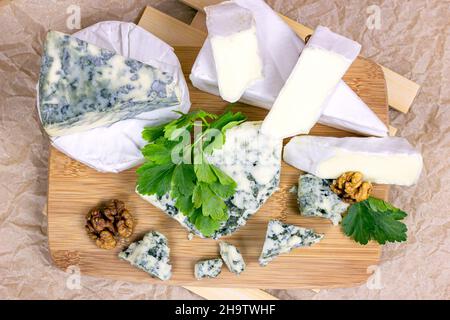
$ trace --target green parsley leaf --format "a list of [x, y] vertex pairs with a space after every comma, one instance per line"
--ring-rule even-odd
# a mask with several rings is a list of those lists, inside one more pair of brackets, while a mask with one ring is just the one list
[[194, 206], [191, 195], [183, 195], [179, 194], [176, 198], [175, 207], [179, 210], [185, 215], [187, 216], [191, 216], [195, 209]]
[[153, 142], [160, 137], [162, 137], [164, 134], [164, 127], [168, 124], [161, 124], [161, 125], [150, 127], [145, 127], [143, 131], [142, 132], [142, 138], [150, 143]]
[[148, 144], [141, 149], [142, 153], [146, 159], [157, 164], [163, 164], [171, 162], [172, 158], [172, 150], [177, 143], [177, 142], [173, 141], [169, 141], [163, 138], [158, 138], [154, 143]]
[[192, 195], [195, 185], [196, 176], [194, 170], [192, 166], [187, 164], [178, 164], [174, 170], [172, 178], [172, 185], [173, 191], [175, 191], [177, 195], [183, 195], [188, 196]]
[[221, 222], [217, 220], [215, 220], [208, 216], [205, 216], [201, 213], [196, 212], [191, 218], [196, 228], [201, 231], [204, 235], [208, 237], [213, 235], [215, 231], [216, 231], [220, 228]]
[[137, 184], [138, 192], [142, 194], [150, 195], [155, 194], [159, 196], [162, 196], [170, 191], [171, 185], [171, 181], [173, 172], [175, 165], [171, 163], [165, 164], [159, 164], [148, 162], [143, 165], [137, 170], [138, 178]]
[[374, 240], [381, 244], [385, 244], [387, 242], [406, 241], [407, 237], [406, 233], [407, 229], [406, 225], [399, 221], [406, 217], [406, 213], [386, 202], [380, 199], [370, 198], [364, 201], [356, 203], [350, 206], [348, 213], [344, 218], [342, 222], [343, 229], [345, 234], [353, 239], [357, 242], [366, 245], [370, 240]]
[[234, 188], [237, 186], [235, 181], [228, 175], [220, 169], [217, 167], [213, 165], [210, 165], [211, 169], [212, 169], [219, 180], [221, 184], [226, 185], [230, 185]]
[[222, 221], [228, 219], [227, 208], [222, 198], [218, 196], [210, 189], [208, 184], [201, 182], [194, 188], [193, 199], [195, 209], [196, 208], [202, 208], [202, 214], [205, 216], [209, 216], [213, 219]]
[[211, 183], [215, 182], [217, 179], [215, 174], [211, 167], [206, 161], [207, 160], [203, 160], [202, 163], [198, 164], [194, 164], [194, 168], [198, 181], [202, 182]]

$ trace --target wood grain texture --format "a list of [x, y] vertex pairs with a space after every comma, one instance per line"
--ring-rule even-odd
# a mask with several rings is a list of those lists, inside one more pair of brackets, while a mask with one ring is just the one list
[[[134, 168], [118, 174], [96, 172], [52, 148], [49, 161], [48, 228], [50, 252], [57, 266], [63, 268], [73, 264], [79, 266], [82, 274], [149, 283], [162, 283], [117, 258], [117, 254], [127, 243], [111, 251], [99, 250], [87, 236], [84, 229], [84, 218], [89, 209], [108, 199], [117, 198], [124, 201], [137, 220], [137, 229], [131, 240], [139, 239], [142, 235], [153, 228], [168, 236], [173, 267], [173, 278], [163, 284], [190, 286], [256, 288], [323, 288], [352, 286], [364, 282], [368, 278], [367, 267], [378, 263], [380, 248], [375, 242], [362, 247], [343, 235], [339, 227], [332, 226], [329, 221], [318, 218], [307, 218], [299, 215], [295, 195], [288, 191], [297, 181], [300, 171], [283, 162], [280, 188], [247, 224], [231, 236], [223, 238], [240, 247], [248, 266], [247, 270], [238, 277], [224, 269], [219, 278], [196, 281], [193, 275], [193, 267], [197, 260], [219, 256], [217, 241], [201, 239], [187, 240], [187, 231], [176, 222], [139, 197], [134, 192], [136, 177]], [[267, 223], [271, 217], [301, 226], [313, 228], [318, 232], [326, 234], [324, 240], [313, 247], [295, 250], [288, 255], [280, 256], [264, 268], [258, 265], [257, 260], [263, 244]], [[365, 59], [359, 59], [352, 66], [344, 79], [378, 115], [383, 121], [387, 122], [387, 105], [383, 73], [377, 65]], [[188, 83], [194, 110], [200, 108], [213, 112], [222, 112], [227, 104], [218, 97], [197, 90]], [[175, 51], [187, 76], [200, 48], [195, 47], [176, 47]], [[268, 111], [238, 103], [236, 110], [242, 111], [252, 120], [262, 120]], [[317, 124], [311, 134], [331, 136], [348, 136], [348, 133]], [[388, 187], [377, 185], [374, 195], [386, 199]]]
[[[391, 107], [399, 111], [404, 113], [408, 112], [413, 102], [419, 91], [420, 86], [414, 82], [395, 72], [390, 69], [380, 65], [384, 73], [387, 85], [388, 102]], [[299, 23], [283, 15], [279, 14], [282, 19], [304, 40], [306, 36], [313, 33], [313, 29]], [[200, 11], [202, 11], [205, 6], [216, 4], [222, 2], [222, 0], [179, 0], [182, 2]], [[201, 25], [199, 21], [196, 21], [196, 26]]]

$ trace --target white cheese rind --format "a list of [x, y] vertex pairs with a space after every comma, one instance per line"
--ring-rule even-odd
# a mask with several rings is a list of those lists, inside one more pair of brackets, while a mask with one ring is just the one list
[[262, 126], [262, 133], [278, 138], [285, 138], [300, 134], [307, 134], [320, 118], [326, 101], [336, 88], [339, 82], [358, 54], [361, 47], [358, 43], [332, 32], [327, 28], [319, 26], [314, 33], [303, 50], [297, 63], [274, 103]]
[[299, 227], [283, 223], [277, 220], [270, 220], [268, 226], [266, 236], [262, 251], [259, 259], [259, 263], [261, 266], [265, 266], [280, 254], [287, 253], [294, 249], [294, 248], [310, 246], [318, 242], [323, 238], [323, 234], [316, 234], [313, 230]]
[[223, 263], [221, 259], [217, 258], [218, 259], [212, 259], [200, 261], [195, 264], [194, 270], [194, 274], [197, 280], [200, 280], [204, 278], [216, 278], [221, 272], [222, 267]]
[[118, 257], [123, 260], [127, 261], [132, 265], [150, 274], [151, 276], [156, 277], [164, 281], [170, 279], [171, 275], [171, 267], [169, 258], [170, 250], [167, 243], [167, 238], [162, 234], [156, 231], [152, 231], [147, 233], [142, 240], [132, 243], [127, 249], [119, 253]]
[[326, 179], [322, 179], [310, 174], [303, 174], [305, 175], [300, 175], [298, 185], [297, 193], [298, 197], [297, 198], [301, 215], [306, 216], [312, 216], [330, 219], [333, 225], [338, 225], [342, 219], [342, 215], [348, 208], [349, 204], [341, 200], [330, 188], [330, 181]]
[[181, 103], [181, 90], [178, 84], [177, 71], [174, 67], [164, 66], [169, 72], [161, 70], [157, 67], [145, 64], [139, 61], [121, 56], [109, 50], [101, 48], [72, 36], [51, 30], [47, 35], [41, 67], [39, 82], [39, 115], [45, 131], [52, 137], [66, 135], [112, 124], [119, 121], [132, 118], [139, 114], [157, 109], [172, 107]]
[[398, 137], [372, 138], [340, 138], [309, 136], [299, 136], [291, 139], [284, 149], [283, 159], [289, 164], [299, 169], [310, 173], [323, 179], [335, 179], [345, 172], [350, 171], [359, 171], [364, 175], [364, 179], [371, 182], [382, 184], [393, 184], [409, 186], [417, 182], [423, 166], [422, 155], [412, 147], [406, 139]]
[[[255, 213], [278, 188], [280, 177], [282, 141], [265, 136], [260, 131], [261, 122], [253, 122], [249, 121], [227, 130], [225, 136], [226, 140], [221, 149], [215, 149], [211, 155], [207, 156], [207, 160], [221, 169], [237, 182], [236, 193], [230, 198], [225, 201], [228, 208], [229, 219], [221, 225], [220, 229], [211, 236], [216, 239], [232, 233], [245, 224], [250, 217]], [[205, 237], [175, 206], [175, 201], [168, 194], [161, 197], [154, 195], [143, 195], [138, 193], [136, 188], [137, 193], [144, 199], [162, 210], [177, 221], [191, 232], [201, 237]]]
[[260, 53], [254, 20], [252, 12], [240, 6], [233, 2], [224, 2], [217, 5], [205, 7], [207, 27], [216, 70], [220, 95], [225, 101], [231, 102], [235, 102], [239, 100], [246, 89], [256, 81], [263, 78], [263, 65]]
[[220, 254], [223, 260], [230, 271], [231, 272], [238, 275], [244, 271], [246, 267], [246, 265], [242, 255], [238, 249], [234, 246], [226, 242], [222, 241], [219, 244], [220, 250]]

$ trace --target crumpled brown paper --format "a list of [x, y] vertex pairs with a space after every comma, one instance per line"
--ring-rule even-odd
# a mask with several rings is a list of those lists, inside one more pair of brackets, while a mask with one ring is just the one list
[[[270, 290], [271, 293], [283, 299], [395, 299], [450, 298], [450, 229], [448, 200], [450, 196], [450, 27], [449, 23], [450, 7], [448, 1], [434, 0], [355, 1], [321, 0], [268, 0], [269, 4], [276, 10], [309, 26], [324, 25], [361, 43], [363, 47], [362, 54], [390, 68], [422, 85], [421, 92], [407, 115], [390, 110], [391, 124], [399, 129], [398, 135], [405, 137], [424, 154], [424, 170], [419, 183], [412, 187], [391, 187], [391, 202], [408, 212], [408, 243], [384, 245], [380, 265], [368, 284], [353, 288], [319, 290]], [[0, 298], [7, 299], [103, 299], [198, 299], [199, 297], [183, 288], [123, 282], [83, 276], [79, 283], [76, 270], [61, 271], [52, 265], [47, 244], [47, 221], [44, 215], [47, 191], [47, 178], [48, 140], [41, 132], [35, 110], [35, 85], [38, 77], [42, 42], [48, 28], [71, 33], [67, 23], [76, 4], [80, 10], [82, 28], [102, 20], [137, 21], [146, 5], [152, 5], [186, 22], [191, 20], [195, 11], [173, 0], [147, 1], [142, 0], [118, 1], [56, 1], [44, 0], [37, 2], [0, 0], [0, 205]], [[380, 14], [380, 28], [368, 29], [366, 21], [378, 9]]]

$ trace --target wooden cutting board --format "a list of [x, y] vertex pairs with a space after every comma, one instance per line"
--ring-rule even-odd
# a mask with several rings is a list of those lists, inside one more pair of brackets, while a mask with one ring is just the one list
[[[314, 288], [350, 286], [365, 282], [369, 275], [367, 267], [377, 264], [381, 248], [373, 242], [365, 246], [357, 244], [343, 235], [339, 227], [332, 226], [329, 221], [316, 218], [306, 218], [299, 215], [295, 195], [288, 190], [297, 183], [300, 171], [283, 162], [280, 188], [254, 216], [238, 231], [225, 239], [235, 245], [241, 250], [248, 266], [246, 271], [239, 276], [234, 275], [224, 268], [219, 278], [196, 281], [193, 275], [194, 264], [199, 260], [218, 256], [218, 246], [216, 241], [196, 238], [189, 242], [186, 230], [158, 209], [143, 200], [134, 193], [136, 177], [134, 168], [118, 174], [99, 173], [68, 157], [52, 147], [49, 162], [48, 211], [48, 236], [50, 251], [56, 265], [63, 269], [74, 265], [79, 267], [82, 274], [125, 280], [153, 283], [162, 283], [117, 258], [117, 254], [125, 245], [111, 251], [99, 250], [87, 236], [84, 229], [85, 216], [89, 209], [103, 201], [114, 198], [123, 200], [137, 220], [137, 228], [131, 240], [140, 239], [148, 230], [157, 230], [168, 236], [173, 267], [173, 278], [163, 284], [190, 286], [269, 288]], [[326, 235], [323, 241], [309, 248], [296, 249], [292, 253], [278, 257], [266, 267], [260, 267], [257, 262], [263, 244], [268, 220], [273, 218], [312, 229]], [[343, 78], [386, 124], [388, 110], [384, 77], [379, 66], [365, 59], [358, 59]], [[197, 90], [189, 84], [193, 109], [201, 108], [211, 112], [221, 113], [227, 104], [218, 97]], [[187, 79], [199, 47], [175, 47]], [[262, 120], [268, 111], [239, 103], [235, 110], [244, 112], [251, 120]], [[320, 125], [316, 125], [311, 134], [331, 136], [350, 136], [346, 132]], [[388, 186], [375, 186], [375, 196], [387, 198]]]

